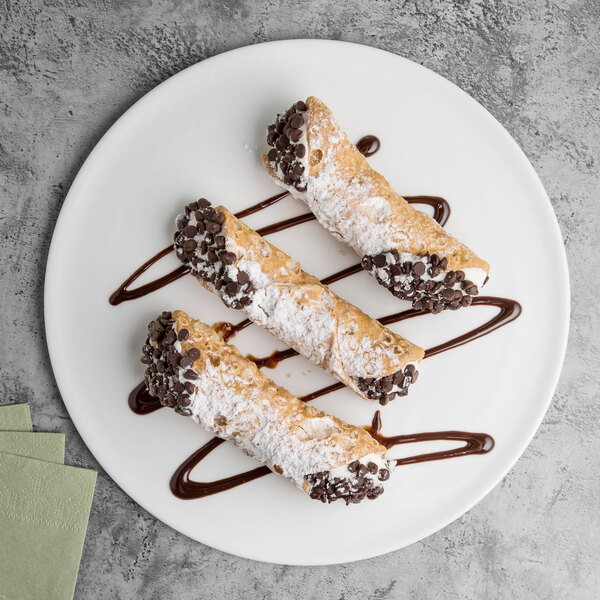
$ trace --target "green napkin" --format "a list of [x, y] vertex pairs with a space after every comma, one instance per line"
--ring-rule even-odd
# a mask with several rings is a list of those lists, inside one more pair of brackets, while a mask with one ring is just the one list
[[0, 452], [62, 464], [64, 460], [65, 435], [60, 433], [35, 433], [15, 431], [0, 431]]
[[28, 404], [12, 404], [14, 405], [0, 406], [0, 431], [15, 431], [32, 432], [32, 425], [30, 409]]
[[8, 454], [0, 453], [0, 600], [68, 600], [73, 596], [97, 475], [94, 471]]

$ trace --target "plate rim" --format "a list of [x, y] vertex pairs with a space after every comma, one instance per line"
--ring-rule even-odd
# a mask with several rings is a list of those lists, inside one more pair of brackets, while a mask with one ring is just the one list
[[[129, 107], [105, 132], [85, 158], [66, 195], [54, 227], [46, 262], [44, 286], [44, 305], [43, 314], [47, 348], [54, 378], [63, 403], [83, 442], [98, 464], [122, 491], [154, 517], [182, 535], [225, 553], [270, 564], [309, 566], [343, 564], [384, 555], [411, 545], [443, 529], [468, 512], [492, 491], [515, 465], [535, 436], [554, 396], [566, 354], [570, 321], [570, 281], [566, 251], [559, 224], [550, 199], [538, 175], [523, 150], [500, 122], [474, 98], [454, 83], [431, 69], [395, 53], [359, 43], [325, 39], [302, 38], [278, 40], [244, 46], [217, 54], [193, 64], [166, 79], [146, 93]], [[559, 281], [564, 282], [553, 299], [565, 314], [556, 335], [560, 338], [560, 351], [556, 352], [553, 366], [548, 364], [548, 373], [545, 402], [539, 405], [536, 416], [520, 444], [515, 444], [502, 473], [469, 501], [466, 507], [452, 512], [452, 517], [442, 519], [442, 525], [436, 522], [423, 533], [411, 536], [400, 544], [385, 544], [377, 553], [354, 551], [351, 558], [346, 557], [333, 561], [322, 561], [300, 560], [283, 563], [242, 552], [238, 553], [214, 543], [203, 542], [181, 530], [149, 509], [143, 499], [129, 489], [119, 476], [109, 473], [97, 456], [102, 450], [95, 445], [91, 446], [80, 431], [78, 410], [75, 403], [68, 400], [61, 390], [68, 388], [65, 382], [65, 370], [54, 344], [53, 309], [51, 283], [59, 266], [57, 260], [63, 232], [68, 230], [67, 221], [75, 203], [78, 188], [87, 177], [88, 172], [92, 169], [94, 160], [133, 117], [135, 111], [153, 99], [160, 89], [195, 70], [200, 70], [205, 63], [226, 60], [232, 55], [250, 51], [255, 48], [266, 46], [297, 46], [318, 45], [325, 47], [342, 46], [358, 47], [363, 51], [372, 53], [375, 58], [380, 55], [389, 55], [424, 72], [446, 85], [450, 85], [459, 96], [475, 110], [479, 111], [522, 159], [532, 177], [531, 181], [544, 198], [544, 219], [560, 242], [557, 247], [560, 262], [555, 266]]]

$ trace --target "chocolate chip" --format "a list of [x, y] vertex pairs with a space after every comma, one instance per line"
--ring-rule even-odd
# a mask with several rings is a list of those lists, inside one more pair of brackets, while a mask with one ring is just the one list
[[190, 367], [193, 363], [193, 360], [188, 356], [184, 357], [182, 357], [179, 361], [179, 366], [182, 368], [186, 368]]
[[381, 481], [385, 481], [389, 479], [390, 473], [388, 469], [383, 468], [379, 470], [378, 479]]
[[236, 296], [239, 291], [239, 284], [235, 282], [232, 281], [227, 284], [225, 288], [225, 292], [230, 296]]
[[218, 257], [216, 253], [212, 250], [210, 250], [207, 255], [207, 260], [212, 264], [216, 263], [218, 261]]
[[300, 159], [304, 157], [306, 153], [306, 147], [302, 144], [297, 144], [294, 149], [294, 155]]
[[186, 379], [195, 380], [199, 377], [198, 376], [193, 370], [189, 369], [183, 373], [183, 377]]
[[380, 254], [378, 255], [377, 255], [372, 259], [375, 266], [379, 268], [386, 266], [387, 260], [384, 254]]
[[218, 233], [221, 229], [221, 226], [217, 223], [213, 221], [211, 221], [206, 224], [206, 229], [209, 233], [214, 234]]
[[197, 202], [199, 208], [205, 208], [210, 207], [210, 203], [207, 199], [203, 198], [200, 198]]
[[197, 245], [197, 242], [193, 239], [189, 239], [184, 242], [183, 247], [184, 251], [188, 253], [192, 252], [196, 249]]
[[298, 101], [295, 105], [295, 110], [300, 111], [298, 112], [303, 112], [307, 110], [307, 108], [306, 104], [302, 101]]
[[181, 342], [183, 342], [187, 340], [189, 336], [189, 332], [186, 328], [182, 328], [178, 333], [177, 339]]
[[236, 261], [237, 257], [234, 253], [230, 252], [223, 252], [220, 257], [222, 262], [226, 265], [230, 265], [232, 264]]
[[188, 357], [190, 357], [193, 361], [197, 360], [200, 356], [201, 354], [198, 348], [191, 348], [188, 353]]
[[426, 269], [425, 264], [421, 262], [418, 262], [414, 264], [412, 268], [412, 272], [419, 277], [423, 275], [424, 274]]
[[348, 464], [348, 469], [351, 473], [355, 473], [358, 469], [360, 465], [359, 461], [352, 461], [352, 462]]
[[189, 238], [191, 238], [195, 237], [197, 233], [197, 229], [196, 227], [192, 225], [187, 225], [183, 230], [184, 235]]
[[370, 473], [373, 474], [377, 473], [378, 469], [377, 465], [376, 464], [372, 462], [368, 462], [367, 465], [367, 467]]
[[370, 271], [372, 268], [373, 264], [372, 260], [370, 256], [364, 256], [361, 261], [361, 264], [364, 270]]

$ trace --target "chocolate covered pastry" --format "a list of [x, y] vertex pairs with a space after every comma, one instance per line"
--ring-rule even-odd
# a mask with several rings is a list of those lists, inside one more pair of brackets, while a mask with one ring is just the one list
[[489, 265], [463, 244], [449, 234], [432, 219], [414, 208], [395, 192], [385, 178], [370, 167], [368, 162], [340, 128], [329, 109], [316, 97], [309, 97], [306, 102], [299, 101], [286, 112], [278, 115], [276, 121], [268, 127], [267, 142], [272, 148], [263, 157], [264, 167], [272, 179], [295, 197], [305, 202], [321, 224], [337, 238], [353, 248], [362, 258], [362, 266], [395, 296], [411, 301], [413, 308], [438, 313], [445, 309], [455, 310], [470, 304], [488, 278]]
[[150, 394], [159, 398], [162, 404], [193, 420], [222, 439], [231, 441], [249, 456], [266, 465], [274, 472], [290, 479], [312, 498], [326, 502], [342, 499], [348, 504], [376, 498], [384, 491], [383, 485], [390, 475], [390, 465], [385, 458], [386, 448], [373, 438], [364, 428], [352, 426], [303, 402], [265, 376], [254, 363], [240, 355], [236, 348], [225, 343], [214, 329], [180, 311], [164, 312], [148, 325], [148, 339], [143, 348], [142, 362], [146, 365], [145, 382]]
[[417, 366], [423, 357], [424, 351], [386, 328], [351, 304], [341, 299], [314, 277], [302, 271], [300, 265], [248, 227], [222, 206], [212, 207], [207, 200], [202, 199], [187, 206], [177, 222], [178, 230], [174, 236], [176, 254], [203, 286], [220, 297], [227, 306], [243, 310], [252, 321], [260, 325], [310, 360], [333, 375], [364, 398], [385, 404], [397, 396], [406, 396], [410, 384], [418, 378]]

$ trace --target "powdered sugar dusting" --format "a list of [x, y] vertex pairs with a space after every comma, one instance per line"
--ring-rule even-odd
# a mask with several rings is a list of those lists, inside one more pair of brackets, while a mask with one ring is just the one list
[[[284, 476], [291, 478], [298, 487], [302, 488], [306, 475], [318, 472], [335, 470], [342, 477], [352, 478], [345, 466], [353, 460], [361, 460], [363, 456], [352, 454], [355, 434], [346, 434], [334, 419], [305, 405], [269, 380], [251, 363], [242, 358], [226, 345], [217, 346], [205, 343], [201, 348], [201, 356], [195, 363], [193, 369], [198, 375], [190, 399], [191, 418], [203, 427], [224, 439], [230, 440], [252, 457]], [[388, 467], [381, 455], [369, 453], [370, 460], [376, 460], [378, 466]], [[181, 342], [175, 342], [176, 349], [183, 353]]]

